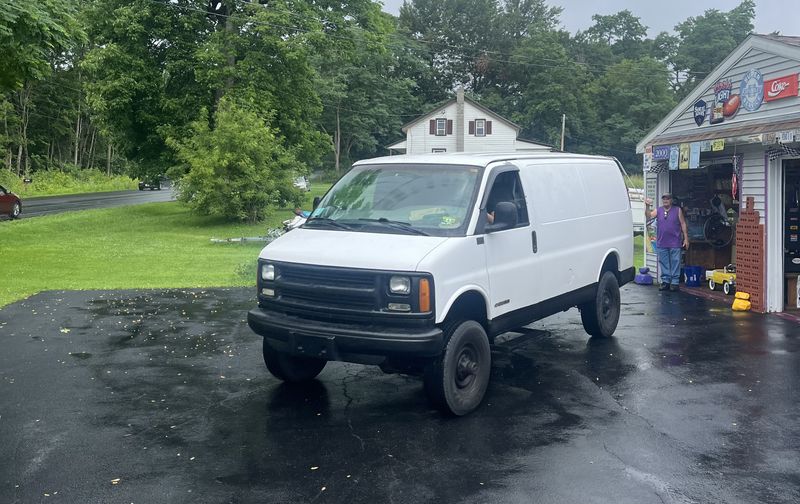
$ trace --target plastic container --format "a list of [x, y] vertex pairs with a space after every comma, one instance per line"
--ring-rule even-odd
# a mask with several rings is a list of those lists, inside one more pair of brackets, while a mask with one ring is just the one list
[[700, 287], [704, 279], [705, 271], [703, 267], [697, 266], [684, 266], [684, 272], [686, 280], [685, 284], [688, 287]]

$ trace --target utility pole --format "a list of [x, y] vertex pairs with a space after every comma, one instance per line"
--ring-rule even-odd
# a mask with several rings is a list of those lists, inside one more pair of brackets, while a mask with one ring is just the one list
[[561, 138], [561, 142], [560, 149], [563, 153], [564, 150], [565, 136], [565, 123], [566, 115], [562, 113], [562, 119]]

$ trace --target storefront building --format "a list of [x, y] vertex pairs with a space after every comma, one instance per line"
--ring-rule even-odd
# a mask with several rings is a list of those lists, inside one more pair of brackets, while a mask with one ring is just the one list
[[[800, 311], [800, 165], [800, 37], [751, 35], [637, 145], [637, 151], [644, 156], [645, 194], [659, 206], [661, 193], [670, 192], [683, 209], [688, 225], [690, 246], [684, 257], [684, 264], [699, 267], [708, 272], [731, 264], [736, 266], [736, 289], [750, 294], [754, 310], [765, 312]], [[657, 271], [657, 260], [652, 248], [646, 245], [646, 262], [653, 272]]]

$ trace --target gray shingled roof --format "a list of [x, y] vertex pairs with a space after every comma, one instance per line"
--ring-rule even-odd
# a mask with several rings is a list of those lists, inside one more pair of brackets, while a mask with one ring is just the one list
[[759, 34], [756, 36], [776, 41], [787, 44], [800, 47], [800, 36], [790, 36], [767, 34]]

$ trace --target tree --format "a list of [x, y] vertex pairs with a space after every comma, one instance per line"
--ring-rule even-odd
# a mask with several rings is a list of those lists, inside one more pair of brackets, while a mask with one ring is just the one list
[[625, 60], [608, 68], [598, 83], [597, 93], [598, 115], [602, 120], [600, 125], [598, 139], [598, 143], [626, 164], [633, 165], [639, 164], [635, 149], [637, 142], [667, 114], [675, 106], [675, 100], [667, 79], [668, 70], [664, 64], [650, 57], [643, 57], [637, 60]]
[[299, 195], [292, 187], [293, 176], [304, 167], [286, 146], [277, 129], [269, 126], [271, 119], [260, 116], [252, 105], [237, 103], [228, 97], [223, 97], [218, 104], [213, 128], [208, 124], [208, 110], [202, 110], [199, 118], [190, 125], [192, 134], [182, 139], [169, 139], [168, 143], [176, 152], [178, 158], [188, 169], [179, 182], [179, 198], [199, 213], [252, 222], [263, 219], [275, 205], [288, 201], [297, 202]]
[[66, 0], [0, 0], [0, 45], [3, 49], [3, 55], [0, 59], [0, 91], [4, 92], [22, 87], [26, 81], [36, 80], [48, 75], [51, 69], [50, 63], [53, 54], [68, 47], [75, 41], [85, 37], [76, 20], [74, 3]]
[[487, 104], [492, 103], [500, 113], [522, 126], [521, 137], [544, 141], [557, 146], [560, 142], [562, 113], [569, 117], [567, 124], [567, 138], [589, 135], [594, 119], [595, 109], [588, 91], [591, 84], [591, 75], [585, 66], [571, 60], [563, 42], [563, 34], [558, 32], [539, 32], [525, 38], [512, 56], [512, 60], [520, 63], [510, 66], [508, 78], [510, 92], [499, 100], [491, 98]]
[[465, 84], [467, 88], [478, 92], [483, 88], [483, 76], [486, 72], [487, 51], [493, 50], [496, 44], [497, 38], [494, 32], [498, 10], [496, 0], [412, 0], [403, 4], [400, 10], [399, 23], [412, 38], [429, 46], [428, 63], [436, 73], [435, 82], [439, 92], [427, 91], [426, 98], [431, 102], [436, 97], [443, 98], [459, 84]]
[[755, 13], [755, 3], [751, 0], [744, 0], [741, 4], [727, 13], [714, 9], [706, 10], [703, 15], [689, 18], [675, 27], [678, 34], [679, 44], [672, 62], [675, 70], [687, 76], [678, 93], [683, 97], [711, 71], [752, 32]]
[[328, 138], [335, 172], [339, 175], [341, 163], [374, 155], [381, 143], [397, 137], [405, 113], [410, 115], [420, 105], [412, 93], [415, 82], [407, 76], [423, 67], [422, 61], [403, 49], [403, 40], [396, 36], [394, 24], [388, 15], [381, 13], [375, 4], [370, 4], [373, 12], [361, 18], [367, 21], [364, 26], [351, 25], [337, 32], [337, 37], [320, 48], [314, 60], [319, 78], [317, 88], [324, 107], [319, 126]]

